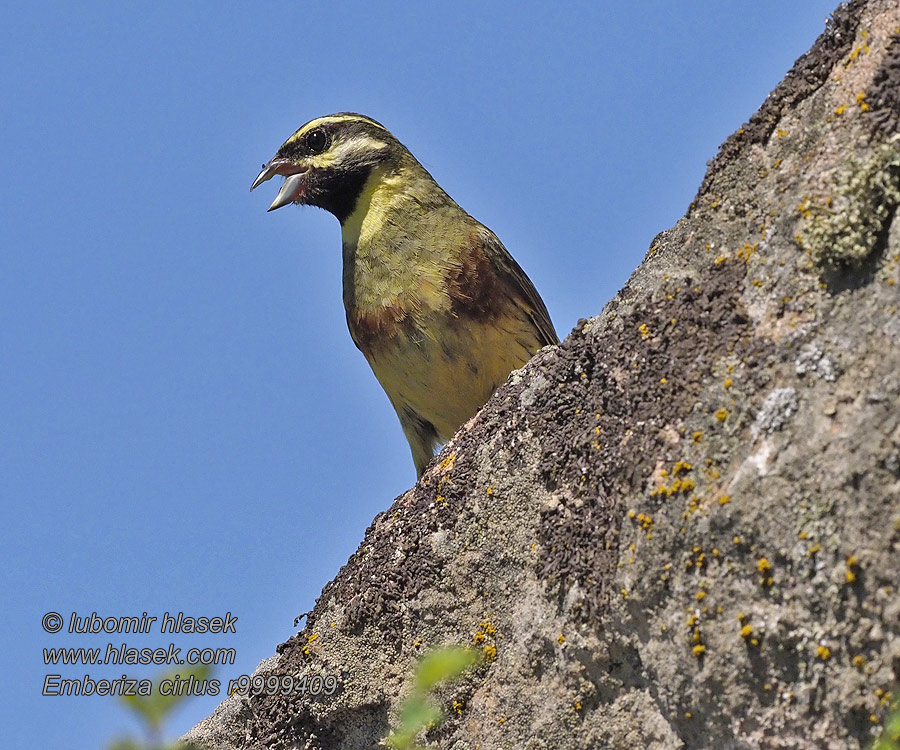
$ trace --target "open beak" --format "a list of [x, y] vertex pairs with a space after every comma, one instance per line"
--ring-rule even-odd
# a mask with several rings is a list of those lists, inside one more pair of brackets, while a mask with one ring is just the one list
[[294, 202], [300, 197], [303, 187], [303, 175], [309, 167], [298, 165], [285, 158], [274, 157], [269, 163], [263, 165], [262, 169], [250, 188], [251, 191], [263, 183], [277, 175], [281, 175], [286, 177], [285, 181], [275, 199], [268, 209], [268, 212]]

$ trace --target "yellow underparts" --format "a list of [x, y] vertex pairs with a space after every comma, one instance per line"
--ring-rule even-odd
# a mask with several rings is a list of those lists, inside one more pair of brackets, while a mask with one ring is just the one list
[[[448, 274], [459, 273], [463, 257], [469, 252], [481, 227], [438, 188], [427, 173], [373, 174], [364, 189], [353, 214], [343, 223], [345, 300], [351, 331], [403, 422], [406, 407], [433, 425], [441, 441], [446, 440], [485, 403], [513, 369], [521, 367], [540, 347], [534, 327], [526, 312], [505, 297], [497, 299], [497, 310], [466, 312], [448, 293]], [[384, 321], [377, 334], [370, 336], [373, 320]]]
[[524, 365], [539, 347], [531, 329], [513, 315], [487, 321], [452, 319], [442, 313], [429, 317], [425, 323], [430, 335], [419, 342], [401, 335], [380, 342], [365, 354], [376, 376], [399, 413], [403, 407], [409, 406], [423, 419], [431, 423], [442, 441], [446, 440], [488, 400], [496, 388], [504, 382], [511, 371]]

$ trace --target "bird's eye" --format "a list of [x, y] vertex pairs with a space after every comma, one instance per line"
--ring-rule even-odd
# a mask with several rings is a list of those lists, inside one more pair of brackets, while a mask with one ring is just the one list
[[327, 136], [323, 129], [316, 129], [307, 134], [305, 138], [305, 143], [307, 147], [312, 154], [319, 154], [324, 150], [327, 144]]

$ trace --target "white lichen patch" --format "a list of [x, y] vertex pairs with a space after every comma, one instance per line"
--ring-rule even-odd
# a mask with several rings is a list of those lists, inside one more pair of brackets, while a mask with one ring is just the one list
[[839, 373], [838, 367], [832, 358], [825, 354], [822, 349], [815, 345], [811, 344], [803, 347], [795, 361], [795, 371], [800, 377], [809, 374], [813, 374], [829, 382], [835, 381]]
[[538, 374], [533, 378], [531, 383], [523, 390], [519, 398], [522, 406], [527, 408], [533, 405], [539, 394], [549, 386], [549, 382], [544, 375]]
[[774, 389], [765, 399], [757, 414], [753, 428], [754, 436], [777, 431], [783, 428], [793, 414], [797, 411], [798, 403], [796, 388], [791, 387]]

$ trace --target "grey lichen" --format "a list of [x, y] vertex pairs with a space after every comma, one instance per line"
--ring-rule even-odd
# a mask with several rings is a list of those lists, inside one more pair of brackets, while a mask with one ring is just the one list
[[816, 198], [807, 197], [797, 206], [802, 218], [798, 239], [803, 247], [808, 248], [819, 263], [827, 267], [845, 267], [859, 264], [870, 256], [878, 246], [900, 202], [900, 133], [862, 158], [855, 155], [848, 157], [845, 167], [832, 175], [833, 193]]
[[797, 411], [798, 405], [796, 388], [791, 387], [774, 389], [765, 399], [757, 415], [753, 430], [756, 434], [773, 432], [782, 429], [793, 414]]
[[833, 359], [824, 353], [821, 348], [814, 345], [807, 345], [801, 349], [800, 353], [795, 361], [795, 371], [800, 377], [809, 373], [813, 373], [829, 382], [834, 382], [838, 374], [838, 368]]

